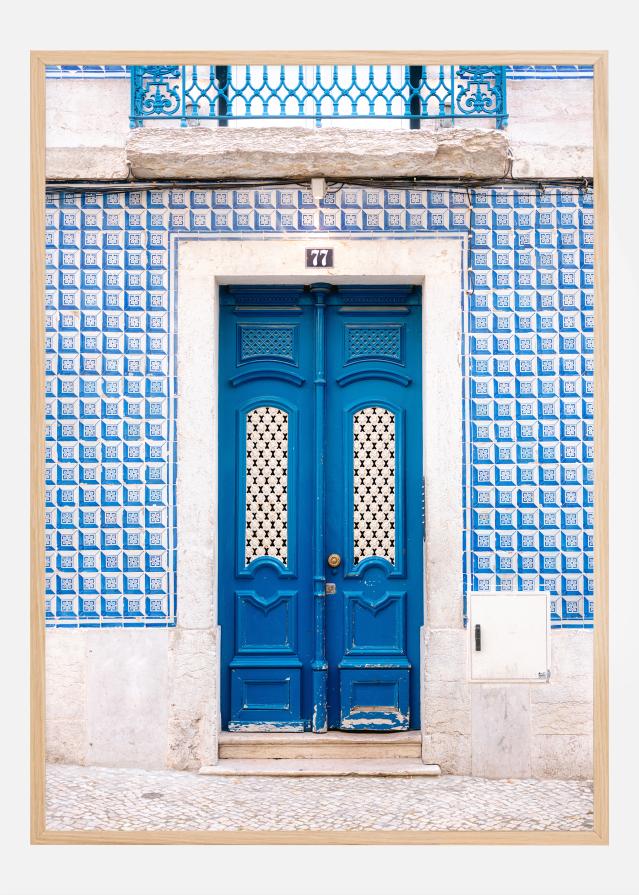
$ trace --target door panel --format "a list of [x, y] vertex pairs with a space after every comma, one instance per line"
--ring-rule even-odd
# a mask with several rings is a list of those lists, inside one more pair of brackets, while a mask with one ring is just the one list
[[219, 612], [222, 629], [222, 717], [227, 729], [305, 730], [312, 711], [309, 681], [312, 654], [311, 555], [310, 543], [300, 533], [308, 530], [312, 509], [311, 494], [306, 485], [313, 473], [313, 454], [302, 447], [312, 439], [311, 371], [312, 359], [312, 309], [297, 306], [295, 294], [283, 287], [279, 295], [283, 308], [253, 304], [250, 296], [242, 297], [241, 303], [225, 292], [221, 293], [219, 389]]
[[[295, 730], [325, 728], [395, 730], [419, 726], [419, 629], [422, 622], [421, 379], [421, 312], [419, 291], [411, 287], [318, 287], [227, 287], [221, 293], [219, 392], [219, 613], [222, 630], [222, 718], [228, 729]], [[327, 553], [338, 553], [341, 563], [332, 569]]]
[[342, 304], [328, 317], [329, 358], [327, 368], [328, 393], [327, 410], [327, 472], [326, 495], [327, 510], [326, 549], [342, 556], [338, 568], [327, 568], [327, 581], [335, 586], [335, 593], [327, 596], [327, 634], [329, 726], [345, 729], [402, 729], [419, 726], [419, 631], [422, 621], [422, 560], [423, 538], [421, 494], [421, 308], [409, 294], [404, 305], [392, 307]]

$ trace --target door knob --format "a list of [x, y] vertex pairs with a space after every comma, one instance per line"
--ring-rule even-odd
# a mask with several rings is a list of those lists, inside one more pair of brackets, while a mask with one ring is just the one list
[[327, 561], [329, 566], [332, 568], [337, 568], [341, 563], [341, 559], [340, 555], [335, 553], [331, 553], [328, 557]]

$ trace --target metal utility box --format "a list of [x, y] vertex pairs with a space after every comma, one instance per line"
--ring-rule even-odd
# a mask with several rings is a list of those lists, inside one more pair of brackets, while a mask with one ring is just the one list
[[546, 592], [473, 592], [468, 595], [469, 609], [469, 676], [471, 681], [507, 681], [546, 682], [550, 676], [550, 599]]

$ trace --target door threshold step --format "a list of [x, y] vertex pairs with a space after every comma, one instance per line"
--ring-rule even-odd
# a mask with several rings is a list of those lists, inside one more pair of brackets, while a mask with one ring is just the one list
[[248, 732], [240, 731], [232, 732], [224, 731], [219, 734], [219, 741], [224, 744], [273, 743], [380, 743], [386, 744], [395, 743], [421, 743], [421, 731], [417, 730], [395, 731], [382, 733], [335, 731], [330, 731], [322, 733], [300, 732]]
[[330, 777], [337, 776], [386, 777], [439, 776], [441, 772], [439, 765], [433, 764], [425, 764], [419, 760], [385, 759], [367, 759], [363, 760], [337, 759], [332, 760], [312, 759], [272, 759], [260, 760], [250, 759], [240, 760], [222, 759], [215, 765], [205, 766], [200, 769], [199, 774], [209, 776], [239, 776]]
[[246, 760], [330, 760], [362, 759], [367, 760], [421, 760], [421, 731], [378, 733], [333, 731], [320, 734], [311, 733], [243, 732], [221, 733], [219, 743], [219, 759]]

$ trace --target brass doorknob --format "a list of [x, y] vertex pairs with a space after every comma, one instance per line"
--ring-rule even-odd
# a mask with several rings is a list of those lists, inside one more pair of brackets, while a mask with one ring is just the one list
[[339, 554], [333, 553], [328, 556], [327, 563], [332, 568], [337, 568], [341, 563], [341, 558]]

